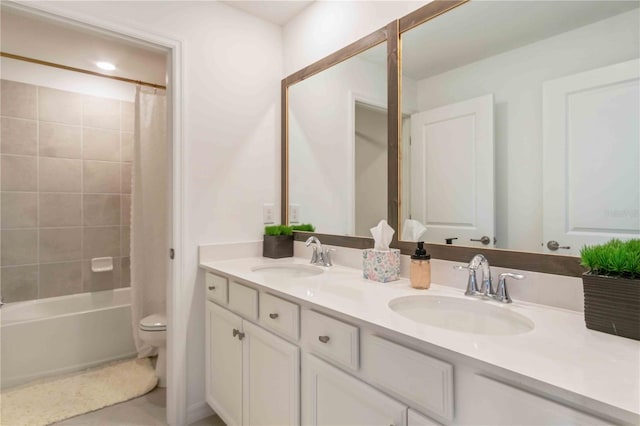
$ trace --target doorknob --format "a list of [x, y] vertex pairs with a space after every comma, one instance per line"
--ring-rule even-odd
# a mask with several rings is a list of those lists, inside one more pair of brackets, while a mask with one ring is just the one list
[[473, 241], [480, 242], [484, 245], [488, 245], [491, 241], [490, 237], [486, 236], [483, 236], [479, 239], [470, 239], [470, 241]]
[[549, 240], [547, 244], [547, 248], [552, 251], [555, 251], [559, 249], [569, 249], [572, 247], [568, 246], [560, 246], [560, 245], [557, 241], [553, 240]]

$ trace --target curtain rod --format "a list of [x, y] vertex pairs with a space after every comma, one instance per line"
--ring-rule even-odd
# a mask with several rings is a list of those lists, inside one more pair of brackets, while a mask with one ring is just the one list
[[109, 75], [101, 73], [83, 69], [68, 66], [45, 61], [27, 57], [4, 52], [0, 52], [0, 57], [4, 57], [17, 60], [28, 62], [51, 67], [87, 74], [95, 76], [107, 78], [129, 83], [152, 87], [158, 89], [166, 89], [166, 86], [122, 77]]

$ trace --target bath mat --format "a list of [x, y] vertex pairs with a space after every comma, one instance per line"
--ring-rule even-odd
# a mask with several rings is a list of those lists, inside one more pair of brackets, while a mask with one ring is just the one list
[[132, 399], [145, 394], [157, 386], [154, 368], [148, 358], [141, 358], [107, 365], [81, 373], [46, 381], [26, 385], [0, 393], [0, 426], [37, 426], [46, 425]]

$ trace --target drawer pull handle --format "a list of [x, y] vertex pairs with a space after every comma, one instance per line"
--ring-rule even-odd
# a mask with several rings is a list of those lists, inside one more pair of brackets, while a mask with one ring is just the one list
[[320, 342], [325, 343], [327, 343], [330, 339], [330, 337], [328, 336], [319, 336], [318, 338]]
[[279, 314], [277, 313], [270, 313], [269, 316], [271, 319], [277, 319], [279, 316]]
[[214, 286], [208, 286], [208, 290], [215, 290], [216, 287]]

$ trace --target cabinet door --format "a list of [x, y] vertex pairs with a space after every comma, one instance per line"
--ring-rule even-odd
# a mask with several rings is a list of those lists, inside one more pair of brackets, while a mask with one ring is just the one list
[[299, 425], [300, 397], [300, 361], [299, 348], [261, 328], [245, 321], [243, 326], [245, 334], [244, 343], [244, 378], [243, 423], [248, 426], [271, 425]]
[[392, 426], [401, 426], [406, 425], [407, 407], [351, 376], [310, 355], [305, 355], [303, 362], [303, 424], [308, 425]]
[[227, 425], [242, 425], [242, 341], [234, 333], [234, 329], [242, 332], [242, 318], [211, 302], [207, 302], [206, 341], [206, 385], [207, 401], [217, 414], [224, 420]]

